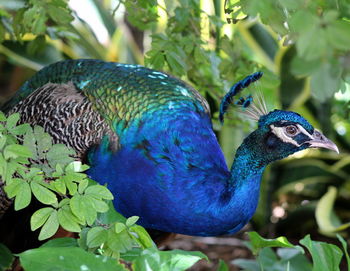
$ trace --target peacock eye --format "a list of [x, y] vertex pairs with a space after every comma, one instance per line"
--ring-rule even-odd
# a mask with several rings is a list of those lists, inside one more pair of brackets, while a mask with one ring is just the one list
[[298, 133], [298, 129], [297, 127], [293, 125], [288, 125], [290, 126], [286, 126], [285, 129], [286, 134], [290, 136], [294, 136]]

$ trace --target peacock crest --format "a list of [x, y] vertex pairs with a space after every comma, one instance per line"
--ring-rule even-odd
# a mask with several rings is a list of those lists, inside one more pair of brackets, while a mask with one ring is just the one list
[[[234, 103], [238, 108], [238, 112], [255, 121], [259, 121], [260, 117], [268, 114], [268, 110], [261, 89], [257, 89], [255, 97], [251, 94], [244, 96], [238, 98]], [[262, 77], [263, 73], [261, 72], [257, 72], [248, 76], [234, 84], [227, 93], [222, 100], [220, 107], [220, 111], [219, 118], [222, 124], [224, 120], [224, 116], [229, 106], [234, 102], [234, 97], [238, 95], [242, 90], [248, 87], [253, 83], [257, 81]]]

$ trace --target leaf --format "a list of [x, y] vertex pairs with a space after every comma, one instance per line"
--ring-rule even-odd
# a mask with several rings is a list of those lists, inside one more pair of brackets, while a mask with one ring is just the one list
[[58, 221], [61, 226], [66, 230], [70, 232], [80, 232], [81, 230], [81, 228], [78, 223], [76, 218], [69, 208], [60, 208], [58, 211]]
[[46, 208], [42, 208], [34, 212], [30, 220], [31, 230], [34, 231], [39, 228], [46, 222], [48, 218], [54, 210], [52, 207], [44, 207]]
[[75, 194], [71, 199], [70, 203], [70, 207], [72, 211], [73, 214], [79, 218], [82, 219], [86, 220], [87, 224], [90, 225], [96, 220], [97, 214], [96, 210], [93, 203], [87, 197]]
[[122, 231], [126, 230], [126, 225], [122, 223], [116, 223], [115, 226], [115, 231], [117, 234], [122, 232]]
[[57, 212], [56, 210], [53, 210], [50, 215], [49, 217], [43, 226], [40, 232], [38, 239], [40, 240], [44, 240], [53, 236], [57, 231], [59, 227]]
[[301, 240], [300, 239], [300, 244], [301, 244], [308, 248], [308, 249], [311, 254], [314, 266], [313, 265], [313, 270], [322, 271], [339, 271], [339, 265], [343, 254], [341, 250], [336, 246], [332, 244], [328, 244], [323, 242], [312, 241], [308, 235]]
[[32, 155], [31, 151], [26, 147], [18, 144], [12, 144], [6, 146], [3, 152], [5, 159], [7, 160], [11, 158], [16, 158], [21, 157], [30, 158]]
[[340, 231], [338, 230], [343, 230], [350, 226], [350, 223], [342, 224], [340, 220], [335, 213], [333, 209], [334, 203], [336, 199], [337, 194], [337, 190], [334, 186], [330, 186], [326, 194], [322, 196], [317, 205], [315, 214], [317, 223], [322, 233], [329, 236], [335, 236], [335, 232]]
[[32, 191], [35, 197], [41, 202], [48, 205], [51, 204], [56, 203], [57, 201], [57, 196], [51, 191], [42, 185], [34, 181], [33, 180], [30, 184], [32, 189]]
[[14, 207], [16, 211], [20, 210], [26, 207], [30, 204], [31, 198], [31, 190], [29, 185], [27, 182], [23, 181], [20, 185], [16, 194]]
[[261, 248], [270, 247], [284, 247], [297, 248], [302, 250], [302, 248], [298, 246], [295, 246], [289, 242], [286, 238], [282, 236], [275, 239], [266, 239], [261, 237], [258, 233], [253, 231], [254, 232], [248, 232], [249, 237], [251, 241], [252, 249], [253, 253], [256, 254]]
[[74, 155], [74, 151], [66, 147], [65, 145], [61, 144], [54, 144], [47, 153], [47, 159], [49, 163], [52, 168], [56, 168], [56, 165], [59, 164], [65, 165], [68, 164], [74, 160], [70, 155]]
[[338, 239], [341, 243], [342, 244], [346, 259], [348, 267], [348, 271], [350, 271], [350, 259], [348, 249], [348, 247], [347, 243], [341, 235], [337, 234], [337, 237]]
[[78, 247], [77, 239], [68, 237], [65, 237], [61, 238], [56, 238], [48, 241], [39, 247], [42, 247], [40, 248], [47, 247]]
[[133, 217], [129, 217], [126, 222], [126, 226], [129, 227], [130, 227], [136, 223], [139, 219], [139, 217], [137, 216], [131, 216]]
[[160, 270], [178, 271], [185, 270], [189, 268], [198, 261], [202, 259], [208, 259], [205, 255], [200, 252], [175, 250], [169, 251], [160, 251], [155, 248], [151, 248], [143, 251], [140, 257], [139, 257], [134, 261], [132, 266], [134, 270], [142, 271], [151, 270]]
[[[104, 256], [95, 255], [87, 252], [80, 248], [74, 247], [44, 247], [40, 248], [32, 249], [19, 254], [21, 264], [26, 271], [50, 271], [55, 270], [55, 271], [78, 270], [84, 271], [85, 270], [102, 270], [125, 271], [126, 269], [115, 260]], [[45, 264], [43, 264], [43, 259], [45, 259]]]
[[146, 230], [142, 227], [138, 225], [134, 225], [128, 230], [131, 232], [134, 239], [141, 247], [145, 249], [146, 248], [155, 247], [155, 244], [154, 244], [152, 239]]
[[17, 122], [19, 121], [20, 117], [19, 113], [15, 113], [8, 116], [6, 123], [6, 127], [9, 131], [16, 126]]
[[11, 269], [11, 265], [14, 259], [14, 257], [9, 249], [4, 245], [0, 243], [0, 270], [9, 270]]
[[222, 260], [220, 258], [218, 267], [217, 271], [229, 271], [227, 264]]
[[90, 229], [87, 234], [87, 244], [89, 248], [92, 248], [99, 247], [99, 246], [107, 241], [108, 234], [106, 230], [102, 227], [94, 227]]
[[85, 195], [89, 195], [94, 197], [98, 199], [114, 200], [113, 194], [107, 189], [107, 187], [100, 185], [91, 185], [93, 186], [89, 186], [85, 191]]
[[238, 266], [244, 270], [255, 271], [261, 271], [261, 269], [258, 262], [256, 260], [244, 259], [236, 259], [232, 261], [233, 264]]

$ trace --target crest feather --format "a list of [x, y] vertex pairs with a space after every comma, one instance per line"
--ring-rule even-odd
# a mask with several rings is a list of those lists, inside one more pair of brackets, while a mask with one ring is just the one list
[[[262, 115], [269, 114], [264, 99], [262, 92], [258, 91], [256, 98], [256, 102], [255, 104], [252, 95], [248, 95], [247, 97], [241, 97], [234, 103], [241, 108], [240, 109], [239, 112], [245, 115], [249, 118], [258, 121]], [[228, 109], [229, 105], [231, 105], [233, 101], [233, 97], [240, 93], [244, 89], [254, 82], [255, 82], [261, 78], [263, 74], [262, 72], [257, 72], [250, 75], [239, 81], [232, 86], [229, 91], [224, 97], [221, 102], [220, 106], [220, 110], [219, 119], [222, 124], [224, 120], [224, 115]]]

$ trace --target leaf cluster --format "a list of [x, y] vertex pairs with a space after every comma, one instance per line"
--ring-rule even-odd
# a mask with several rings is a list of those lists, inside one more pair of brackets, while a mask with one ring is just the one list
[[253, 0], [242, 0], [238, 1], [232, 1], [232, 4], [228, 4], [227, 9], [229, 16], [237, 17], [241, 13], [251, 16], [259, 16], [262, 22], [270, 27], [283, 39], [284, 45], [288, 45], [295, 44], [297, 54], [292, 61], [291, 68], [294, 75], [300, 77], [311, 76], [311, 82], [312, 94], [319, 100], [324, 101], [330, 98], [340, 88], [345, 89], [344, 82], [349, 82], [350, 70], [346, 60], [349, 58], [350, 28], [350, 3], [347, 1], [311, 1], [307, 2], [300, 0], [293, 1]]
[[[337, 236], [342, 246], [343, 252], [338, 246], [328, 243], [311, 240], [309, 235], [305, 236], [300, 242], [301, 246], [292, 244], [284, 237], [279, 237], [275, 239], [268, 239], [262, 238], [257, 232], [250, 232], [248, 233], [250, 241], [245, 243], [256, 256], [256, 260], [241, 259], [237, 259], [233, 261], [234, 264], [247, 271], [257, 271], [261, 270], [272, 271], [278, 270], [303, 271], [310, 271], [314, 270], [321, 271], [340, 271], [339, 267], [342, 258], [344, 254], [350, 268], [350, 264], [348, 250], [346, 241], [339, 235]], [[312, 258], [312, 264], [305, 254], [305, 250], [302, 246], [304, 246], [310, 254]], [[277, 252], [276, 252], [270, 248], [277, 247]]]
[[[198, 252], [171, 251], [163, 252], [158, 250], [145, 229], [135, 224], [139, 218], [134, 216], [127, 219], [115, 211], [112, 201], [114, 196], [108, 189], [92, 180], [83, 172], [90, 167], [74, 160], [74, 152], [61, 144], [53, 144], [51, 136], [44, 132], [43, 127], [24, 124], [17, 125], [21, 117], [16, 113], [7, 117], [0, 111], [0, 181], [5, 183], [4, 189], [10, 199], [14, 199], [14, 207], [16, 211], [27, 207], [34, 198], [44, 206], [33, 213], [30, 220], [30, 226], [33, 231], [40, 229], [39, 240], [44, 240], [53, 237], [60, 227], [70, 232], [78, 233], [80, 237], [76, 240], [71, 238], [60, 238], [49, 241], [39, 248], [32, 249], [19, 254], [20, 261], [25, 270], [52, 270], [58, 266], [62, 269], [74, 270], [83, 266], [88, 270], [127, 270], [118, 261], [129, 262], [139, 271], [151, 266], [153, 270], [185, 270], [199, 260], [206, 257]], [[12, 262], [14, 258], [10, 251], [0, 244], [0, 270], [6, 269]], [[45, 267], [42, 267], [42, 259], [45, 259]]]

